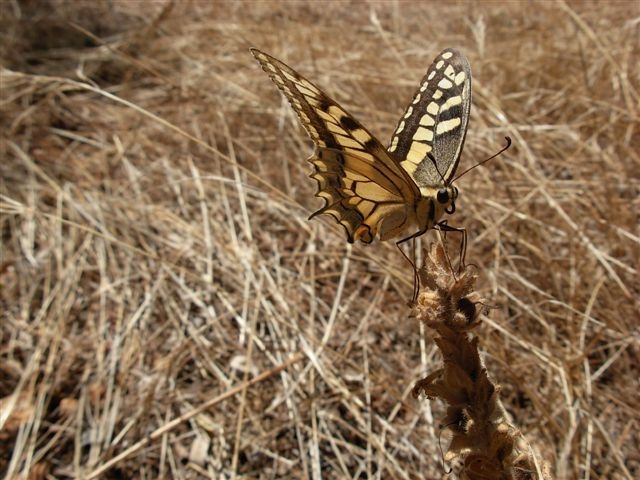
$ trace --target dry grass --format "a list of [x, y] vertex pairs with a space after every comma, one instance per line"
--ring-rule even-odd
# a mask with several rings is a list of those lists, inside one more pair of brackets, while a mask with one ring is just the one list
[[469, 56], [474, 75], [474, 102], [462, 169], [492, 154], [509, 134], [515, 143], [505, 155], [459, 180], [458, 210], [449, 222], [469, 230], [468, 262], [476, 265], [478, 292], [492, 307], [474, 332], [509, 418], [553, 478], [631, 479], [640, 476], [639, 274], [640, 260], [639, 6], [637, 2], [508, 4], [330, 3], [86, 2], [4, 0], [0, 6], [2, 72], [1, 217], [0, 470], [9, 478], [394, 478], [442, 478], [442, 453], [451, 439], [442, 402], [413, 399], [415, 381], [441, 367], [441, 358], [434, 342], [407, 309], [413, 273], [392, 243], [347, 247], [342, 230], [329, 220], [307, 222], [306, 217], [318, 207], [306, 157], [312, 150], [293, 113], [247, 51], [251, 45], [276, 55], [322, 86], [385, 141], [432, 58], [445, 46], [458, 46]]

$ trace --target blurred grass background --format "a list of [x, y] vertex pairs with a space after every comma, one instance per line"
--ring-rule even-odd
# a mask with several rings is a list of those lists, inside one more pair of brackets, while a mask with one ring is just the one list
[[490, 305], [479, 332], [486, 363], [512, 419], [555, 479], [632, 479], [640, 475], [639, 441], [640, 185], [640, 5], [636, 2], [308, 2], [85, 2], [4, 0], [0, 5], [1, 110], [0, 393], [0, 471], [8, 478], [303, 478], [441, 478], [447, 470], [441, 463], [443, 405], [410, 396], [415, 381], [438, 368], [441, 358], [407, 308], [413, 273], [393, 244], [347, 245], [341, 228], [328, 219], [305, 220], [320, 204], [306, 159], [313, 149], [292, 111], [249, 53], [251, 45], [278, 57], [323, 88], [386, 143], [430, 62], [445, 46], [463, 49], [473, 70], [473, 106], [460, 171], [496, 152], [508, 134], [515, 142], [506, 154], [458, 180], [460, 196], [451, 224], [468, 230], [467, 262], [478, 268], [480, 292]]

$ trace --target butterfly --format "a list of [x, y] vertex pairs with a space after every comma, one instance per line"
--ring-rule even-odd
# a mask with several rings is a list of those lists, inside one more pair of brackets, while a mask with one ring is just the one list
[[451, 183], [458, 164], [464, 143], [471, 105], [471, 72], [469, 62], [462, 53], [454, 49], [446, 49], [439, 53], [425, 74], [416, 93], [399, 122], [387, 148], [348, 112], [313, 83], [282, 62], [256, 48], [250, 50], [272, 80], [287, 98], [317, 148], [309, 160], [315, 167], [311, 177], [318, 182], [317, 196], [325, 200], [325, 205], [311, 216], [328, 214], [344, 227], [350, 244], [357, 240], [370, 244], [376, 237], [381, 240], [400, 239], [398, 243], [417, 237], [438, 225], [447, 227], [440, 220], [444, 213], [453, 214], [458, 191]]

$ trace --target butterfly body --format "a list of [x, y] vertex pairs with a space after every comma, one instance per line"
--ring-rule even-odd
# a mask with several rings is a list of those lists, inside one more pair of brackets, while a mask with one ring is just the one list
[[282, 62], [254, 48], [252, 53], [289, 101], [317, 148], [309, 161], [315, 166], [311, 175], [318, 183], [317, 196], [325, 200], [325, 205], [310, 217], [327, 213], [345, 228], [349, 242], [360, 241], [370, 243], [376, 238], [382, 240], [415, 238], [436, 225], [445, 213], [453, 213], [458, 192], [450, 183], [458, 163], [464, 142], [471, 104], [471, 74], [468, 62], [459, 51], [448, 49], [440, 53], [428, 70], [404, 115], [399, 122], [388, 148], [384, 147], [363, 125], [315, 85]]

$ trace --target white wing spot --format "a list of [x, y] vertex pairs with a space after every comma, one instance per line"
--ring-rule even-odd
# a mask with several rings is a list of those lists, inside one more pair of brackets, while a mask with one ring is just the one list
[[399, 138], [398, 136], [394, 136], [392, 140], [391, 144], [388, 149], [388, 150], [392, 152], [395, 151], [398, 145]]
[[453, 53], [451, 52], [444, 52], [441, 57], [446, 60], [451, 58], [452, 56], [453, 58]]
[[466, 79], [466, 73], [463, 71], [461, 71], [455, 76], [454, 81], [456, 85], [461, 85]]
[[415, 164], [419, 164], [425, 158], [427, 154], [431, 149], [429, 145], [421, 142], [414, 141], [411, 145], [409, 152], [407, 154], [407, 161]]
[[435, 68], [436, 70], [440, 70], [443, 66], [446, 63], [442, 60], [441, 60], [436, 63]]
[[401, 162], [401, 167], [411, 175], [415, 172], [417, 168], [416, 164], [406, 160]]
[[432, 141], [433, 139], [433, 131], [430, 129], [420, 126], [416, 131], [413, 137], [414, 142], [415, 141]]
[[411, 115], [413, 111], [413, 106], [410, 105], [407, 110], [404, 116], [405, 119], [408, 119]]
[[400, 133], [404, 130], [405, 126], [405, 122], [406, 121], [402, 120], [399, 125], [395, 133], [396, 133], [396, 135]]
[[444, 72], [445, 76], [451, 79], [453, 79], [455, 76], [455, 70], [452, 65], [448, 65]]
[[443, 91], [441, 90], [436, 90], [433, 95], [432, 98], [434, 100], [439, 100], [443, 95]]
[[[430, 72], [427, 78], [428, 81], [432, 80], [435, 76], [436, 75], [436, 71], [434, 70]], [[427, 82], [426, 81], [424, 85], [426, 89], [426, 86]]]
[[453, 130], [458, 127], [461, 123], [461, 119], [458, 117], [447, 120], [439, 122], [436, 128], [436, 134], [439, 135]]
[[442, 78], [438, 84], [438, 88], [439, 87], [446, 90], [447, 89], [451, 89], [449, 88], [453, 87], [453, 82], [446, 78]]
[[416, 104], [420, 101], [421, 95], [419, 92], [415, 97], [412, 103], [413, 104], [415, 105]]
[[432, 101], [428, 106], [427, 105], [426, 111], [433, 116], [437, 115], [440, 109], [437, 103]]
[[427, 127], [432, 126], [436, 123], [435, 122], [434, 118], [428, 114], [425, 114], [420, 120], [419, 124]]
[[461, 104], [462, 102], [462, 97], [459, 95], [451, 97], [447, 99], [445, 103], [441, 106], [440, 111], [441, 112], [445, 111], [453, 107]]

